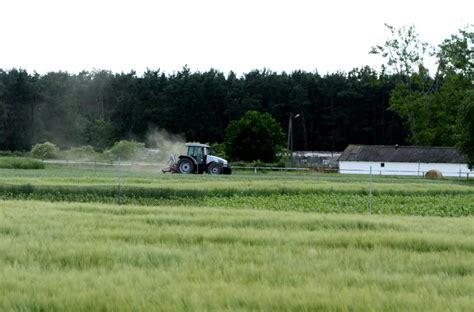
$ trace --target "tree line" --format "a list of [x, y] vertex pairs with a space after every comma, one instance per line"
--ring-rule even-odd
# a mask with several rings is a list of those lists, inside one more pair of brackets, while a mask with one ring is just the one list
[[[397, 78], [395, 88], [390, 92], [389, 109], [395, 112], [401, 117], [408, 132], [408, 142], [418, 145], [455, 146], [466, 157], [470, 167], [474, 167], [474, 32], [471, 25], [464, 28], [442, 41], [439, 45], [432, 47], [427, 43], [420, 40], [414, 26], [405, 26], [398, 29], [390, 25], [386, 25], [392, 35], [384, 44], [373, 47], [371, 53], [378, 54], [385, 58], [388, 66]], [[436, 61], [437, 67], [436, 72], [433, 76], [429, 75], [425, 62], [425, 57], [433, 57]]]
[[293, 121], [294, 147], [298, 150], [342, 150], [350, 143], [373, 144], [403, 144], [408, 136], [397, 114], [388, 110], [390, 93], [396, 81], [392, 75], [380, 74], [370, 68], [355, 69], [348, 73], [339, 72], [322, 76], [316, 72], [297, 71], [290, 73], [278, 73], [267, 70], [257, 70], [238, 76], [232, 72], [227, 75], [216, 70], [195, 73], [186, 67], [178, 72], [168, 75], [158, 70], [148, 70], [139, 77], [135, 72], [125, 73], [113, 73], [109, 71], [82, 72], [78, 74], [63, 72], [51, 72], [42, 76], [19, 69], [0, 70], [0, 150], [29, 150], [33, 144], [49, 141], [63, 148], [79, 145], [90, 145], [99, 150], [109, 147], [116, 141], [122, 139], [132, 139], [142, 141], [149, 129], [164, 129], [172, 133], [181, 134], [188, 140], [215, 143], [223, 142], [225, 130], [231, 121], [240, 119], [248, 110], [270, 113], [286, 132], [290, 112], [301, 117]]
[[[398, 28], [386, 25], [391, 35], [383, 44], [372, 47], [371, 53], [378, 54], [386, 59], [386, 63], [379, 72], [369, 67], [357, 68], [347, 73], [339, 72], [322, 75], [317, 72], [298, 71], [277, 73], [270, 70], [255, 70], [238, 76], [232, 72], [225, 74], [217, 70], [198, 72], [186, 67], [172, 74], [150, 69], [140, 75], [134, 73], [114, 73], [102, 70], [75, 74], [64, 72], [52, 72], [42, 75], [19, 69], [0, 70], [0, 150], [29, 150], [33, 144], [48, 141], [64, 148], [80, 145], [89, 145], [100, 151], [109, 148], [115, 142], [123, 139], [143, 141], [149, 129], [163, 129], [171, 133], [183, 135], [186, 140], [222, 144], [227, 126], [233, 121], [241, 119], [248, 110], [269, 113], [286, 132], [290, 116], [300, 116], [293, 121], [294, 150], [318, 150], [341, 151], [349, 144], [382, 144], [455, 145], [474, 162], [474, 105], [473, 101], [474, 33], [468, 26], [433, 48], [421, 41], [413, 26]], [[426, 55], [436, 59], [437, 71], [430, 76], [424, 62]]]

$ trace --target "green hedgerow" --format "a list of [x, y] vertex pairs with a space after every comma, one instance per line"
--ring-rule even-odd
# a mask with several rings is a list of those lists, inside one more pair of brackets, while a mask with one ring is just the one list
[[7, 157], [1, 157], [0, 160], [0, 168], [9, 169], [43, 169], [46, 167], [45, 166], [41, 161], [29, 158]]

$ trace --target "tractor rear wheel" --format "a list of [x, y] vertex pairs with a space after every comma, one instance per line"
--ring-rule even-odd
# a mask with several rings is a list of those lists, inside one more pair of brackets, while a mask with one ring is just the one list
[[184, 158], [185, 159], [181, 159], [178, 163], [178, 172], [184, 174], [190, 174], [194, 172], [194, 165], [191, 160]]
[[208, 173], [211, 174], [221, 174], [222, 172], [222, 166], [219, 164], [215, 163], [211, 163], [208, 167]]

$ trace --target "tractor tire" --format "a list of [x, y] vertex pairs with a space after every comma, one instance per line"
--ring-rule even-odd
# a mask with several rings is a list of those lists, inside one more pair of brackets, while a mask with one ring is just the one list
[[194, 167], [195, 167], [191, 160], [185, 158], [183, 159], [182, 159], [178, 162], [177, 171], [182, 174], [190, 174], [194, 173], [195, 169]]
[[223, 170], [222, 165], [216, 163], [212, 163], [208, 166], [208, 170], [207, 170], [209, 174], [213, 174], [213, 175], [217, 174], [221, 174]]

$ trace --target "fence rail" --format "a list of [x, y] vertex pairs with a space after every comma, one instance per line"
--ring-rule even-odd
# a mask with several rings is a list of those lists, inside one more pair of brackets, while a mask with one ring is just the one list
[[304, 168], [288, 167], [255, 167], [237, 166], [231, 166], [232, 169], [247, 170], [255, 170], [253, 171], [261, 170], [265, 170], [284, 171], [307, 171], [311, 170], [308, 168]]
[[[116, 161], [110, 162], [88, 161], [80, 161], [58, 160], [43, 160], [44, 163], [54, 164], [73, 165], [79, 165], [102, 166], [121, 166], [125, 167], [130, 166], [142, 166], [159, 167], [163, 168], [168, 166], [168, 164], [164, 163], [137, 162], [130, 162]], [[262, 170], [285, 171], [309, 171], [309, 168], [287, 167], [275, 167], [253, 166], [231, 166], [232, 169], [247, 170]]]
[[[326, 173], [357, 174], [363, 174], [370, 175], [370, 169], [348, 169], [326, 168], [289, 167], [275, 167], [253, 166], [231, 166], [232, 169], [251, 171], [255, 173], [266, 171], [277, 171], [281, 172], [285, 171], [290, 172], [305, 172], [316, 171]], [[113, 161], [109, 162], [93, 161], [81, 161], [59, 160], [44, 160], [44, 163], [52, 164], [71, 165], [87, 165], [95, 168], [99, 166], [108, 167], [153, 167], [159, 169], [168, 167], [168, 164], [164, 163], [136, 162], [131, 162]], [[426, 172], [425, 171], [411, 170], [376, 170], [372, 169], [372, 175], [389, 176], [407, 176], [424, 177]], [[474, 178], [474, 171], [461, 171], [444, 171], [442, 172], [445, 177], [472, 179]]]
[[[372, 175], [399, 176], [415, 176], [424, 177], [427, 171], [409, 170], [372, 170]], [[470, 179], [470, 178], [474, 178], [474, 172], [470, 171], [464, 171], [460, 170], [458, 171], [443, 171], [442, 174], [447, 177], [454, 177]], [[370, 174], [370, 169], [339, 169], [339, 173], [346, 174]]]

